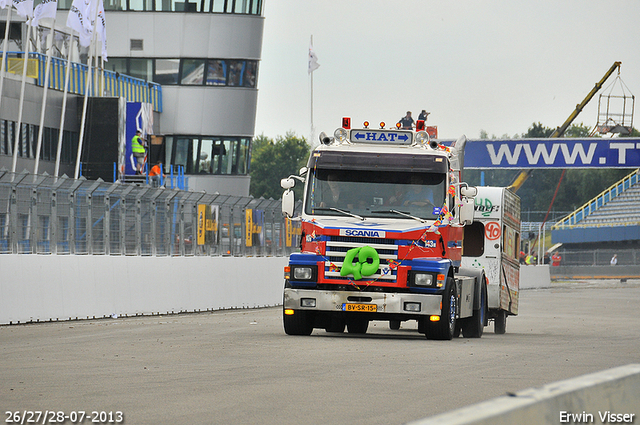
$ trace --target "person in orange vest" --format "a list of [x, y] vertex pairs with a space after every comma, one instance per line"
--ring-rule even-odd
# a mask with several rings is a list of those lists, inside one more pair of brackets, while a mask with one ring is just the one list
[[149, 172], [149, 176], [151, 179], [153, 187], [157, 187], [161, 185], [162, 181], [162, 179], [164, 176], [162, 168], [162, 161], [158, 161], [151, 169]]

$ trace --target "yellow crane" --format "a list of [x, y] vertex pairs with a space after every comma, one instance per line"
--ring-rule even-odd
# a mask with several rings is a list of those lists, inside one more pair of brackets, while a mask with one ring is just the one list
[[[575, 109], [563, 124], [554, 131], [550, 136], [550, 138], [555, 138], [562, 137], [564, 133], [574, 120], [587, 104], [603, 86], [606, 81], [616, 69], [620, 72], [621, 61], [616, 61], [605, 74], [600, 81], [596, 83], [594, 87], [588, 94], [581, 103], [577, 105]], [[514, 180], [508, 188], [512, 191], [515, 192], [521, 187], [531, 174], [533, 170], [529, 169], [530, 170], [523, 170]]]

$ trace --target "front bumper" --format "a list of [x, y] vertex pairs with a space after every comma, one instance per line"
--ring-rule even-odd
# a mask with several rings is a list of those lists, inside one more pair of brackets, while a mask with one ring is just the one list
[[[285, 309], [331, 312], [343, 312], [346, 304], [376, 304], [376, 315], [395, 314], [405, 314], [413, 316], [421, 316], [440, 315], [442, 295], [438, 294], [392, 293], [348, 291], [332, 291], [285, 288], [283, 304]], [[302, 307], [301, 300], [315, 299], [315, 307]], [[415, 311], [415, 303], [420, 304], [420, 311]], [[412, 306], [413, 310], [407, 310], [407, 303]]]

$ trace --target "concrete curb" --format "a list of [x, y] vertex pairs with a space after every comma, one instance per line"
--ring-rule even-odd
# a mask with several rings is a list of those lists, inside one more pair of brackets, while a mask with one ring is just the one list
[[540, 388], [527, 389], [512, 395], [507, 395], [450, 412], [409, 423], [412, 425], [434, 425], [438, 424], [459, 425], [494, 425], [584, 423], [600, 424], [607, 423], [636, 423], [639, 417], [640, 401], [640, 363], [628, 365], [546, 385]]

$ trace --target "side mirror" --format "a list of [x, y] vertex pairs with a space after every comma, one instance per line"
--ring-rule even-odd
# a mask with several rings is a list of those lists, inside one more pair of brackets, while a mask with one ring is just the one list
[[473, 223], [474, 219], [474, 199], [463, 198], [460, 205], [459, 210], [458, 216], [459, 224], [464, 225], [469, 225]]
[[302, 167], [299, 171], [299, 175], [302, 177], [306, 176], [307, 172], [308, 172], [308, 168], [306, 167]]
[[464, 186], [460, 187], [460, 194], [465, 197], [472, 198], [476, 197], [478, 192], [476, 187], [475, 187]]
[[281, 179], [281, 187], [288, 190], [294, 187], [295, 186], [295, 182], [290, 176], [289, 178]]
[[[289, 188], [283, 193], [282, 200], [282, 212], [285, 216], [289, 218], [293, 217], [295, 201], [294, 196], [294, 192]], [[283, 179], [284, 181], [288, 179]]]

